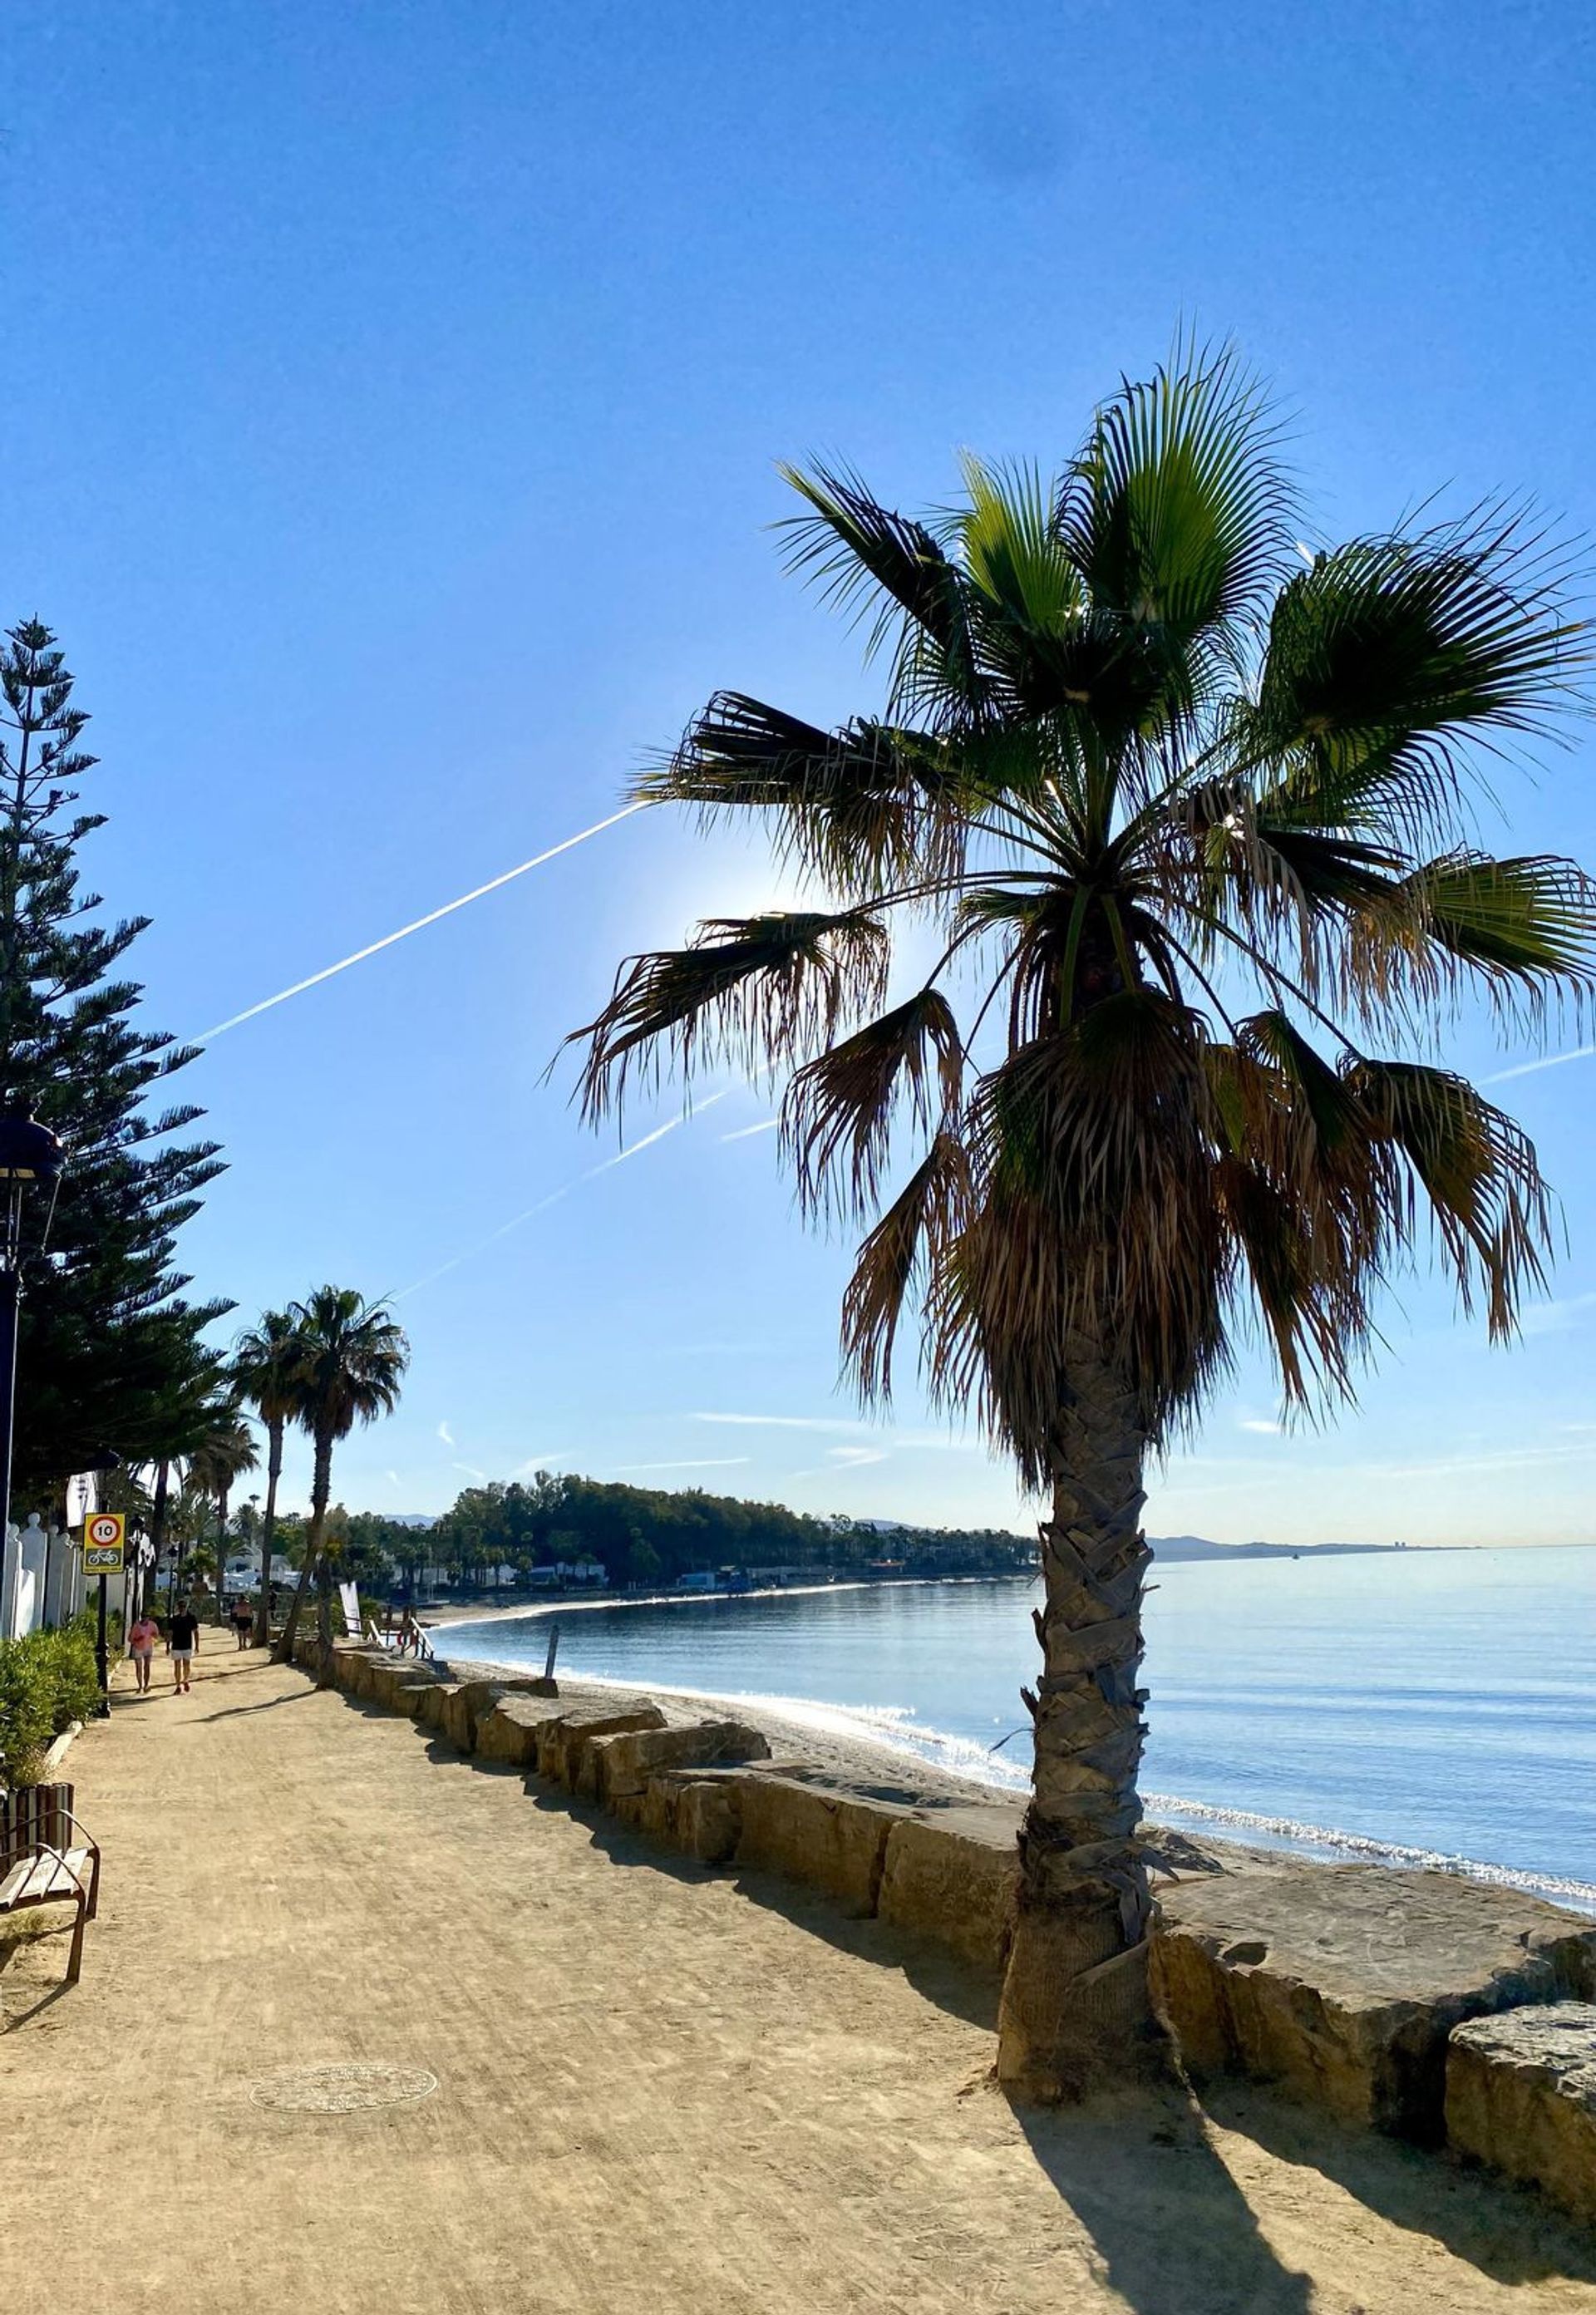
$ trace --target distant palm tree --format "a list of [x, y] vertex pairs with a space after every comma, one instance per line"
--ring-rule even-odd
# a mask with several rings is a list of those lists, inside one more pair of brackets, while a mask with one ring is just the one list
[[262, 1531], [262, 1574], [253, 1634], [254, 1645], [266, 1646], [270, 1638], [272, 1541], [287, 1424], [297, 1417], [299, 1404], [297, 1379], [303, 1349], [297, 1321], [291, 1312], [267, 1310], [236, 1344], [232, 1362], [232, 1376], [243, 1399], [253, 1408], [267, 1433], [267, 1489]]
[[[384, 1304], [367, 1304], [355, 1291], [327, 1285], [294, 1305], [290, 1313], [301, 1342], [294, 1387], [296, 1420], [311, 1434], [314, 1451], [311, 1509], [304, 1567], [276, 1654], [286, 1661], [291, 1654], [303, 1602], [313, 1577], [320, 1589], [319, 1626], [324, 1645], [331, 1639], [330, 1593], [323, 1546], [329, 1501], [333, 1445], [359, 1424], [393, 1411], [411, 1355], [406, 1336]], [[331, 1673], [324, 1652], [322, 1671], [324, 1681]]]
[[[1592, 989], [1596, 913], [1585, 875], [1559, 858], [1489, 856], [1473, 832], [1482, 760], [1544, 729], [1587, 661], [1555, 552], [1500, 509], [1308, 554], [1272, 421], [1230, 355], [1183, 350], [1172, 366], [1107, 402], [1060, 477], [967, 463], [960, 506], [925, 522], [893, 513], [847, 473], [788, 474], [808, 507], [791, 528], [794, 560], [892, 648], [886, 708], [826, 731], [742, 694], [721, 693], [635, 793], [714, 818], [768, 813], [779, 851], [818, 891], [802, 911], [705, 923], [687, 948], [631, 959], [585, 1039], [587, 1113], [618, 1104], [633, 1072], [719, 1064], [787, 1076], [782, 1131], [804, 1205], [870, 1223], [844, 1304], [844, 1356], [866, 1400], [886, 1398], [900, 1321], [919, 1302], [927, 1379], [944, 1405], [977, 1411], [1031, 1490], [1045, 1493], [1033, 1791], [1021, 1840], [1021, 1896], [1000, 2017], [999, 2077], [1017, 2093], [1054, 2099], [1167, 2061], [1146, 1982], [1153, 1906], [1139, 1832], [1146, 1459], [1190, 1427], [1243, 1336], [1272, 1351], [1288, 1403], [1347, 1396], [1375, 1337], [1373, 1297], [1425, 1235], [1501, 1339], [1548, 1254], [1549, 1197], [1527, 1137], [1467, 1081], [1423, 1058], [1454, 1000], [1480, 990], [1509, 1025]], [[890, 910], [934, 927], [931, 971], [890, 991]], [[905, 1113], [924, 1137], [912, 1171], [888, 1183], [892, 1127]], [[948, 980], [973, 989], [957, 1019]]]
[[258, 1466], [259, 1449], [234, 1399], [217, 1406], [211, 1424], [187, 1461], [188, 1484], [216, 1504], [217, 1516], [216, 1549], [218, 1612], [225, 1577], [228, 1500], [235, 1480]]

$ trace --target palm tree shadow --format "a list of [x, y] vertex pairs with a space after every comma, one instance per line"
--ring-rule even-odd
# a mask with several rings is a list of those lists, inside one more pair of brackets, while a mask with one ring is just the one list
[[1166, 2098], [1135, 2094], [1075, 2111], [1051, 2111], [1014, 2104], [1012, 2109], [1040, 2167], [1090, 2237], [1103, 2263], [1104, 2278], [1137, 2315], [1308, 2315], [1313, 2302], [1312, 2278], [1284, 2266], [1264, 2239], [1248, 2204], [1207, 2137], [1196, 2102], [1174, 2092]]
[[1596, 2244], [1589, 2232], [1529, 2190], [1396, 2139], [1344, 2128], [1329, 2117], [1242, 2082], [1221, 2079], [1205, 2086], [1204, 2105], [1217, 2124], [1250, 2139], [1287, 2165], [1312, 2168], [1341, 2186], [1359, 2203], [1407, 2232], [1428, 2237], [1498, 2283], [1517, 2286], [1554, 2279], [1596, 2285]]

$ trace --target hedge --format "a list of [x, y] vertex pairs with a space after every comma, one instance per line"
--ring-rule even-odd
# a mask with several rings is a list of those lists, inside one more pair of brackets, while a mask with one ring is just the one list
[[37, 1632], [18, 1639], [0, 1640], [0, 1776], [10, 1787], [38, 1782], [42, 1773], [43, 1756], [53, 1737], [73, 1723], [89, 1718], [101, 1699], [93, 1636], [85, 1619], [79, 1619], [59, 1630]]

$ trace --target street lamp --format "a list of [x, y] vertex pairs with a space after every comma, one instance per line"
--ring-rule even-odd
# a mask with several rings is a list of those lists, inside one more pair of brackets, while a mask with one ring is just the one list
[[[0, 1114], [0, 1633], [10, 1634], [14, 1579], [10, 1533], [13, 1419], [22, 1267], [25, 1253], [43, 1250], [66, 1158], [57, 1135], [25, 1113], [13, 1109]], [[44, 1201], [35, 1245], [31, 1229], [24, 1228], [24, 1209]]]

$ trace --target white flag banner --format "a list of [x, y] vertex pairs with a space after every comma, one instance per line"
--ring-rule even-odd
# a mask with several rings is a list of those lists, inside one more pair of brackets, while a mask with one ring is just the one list
[[79, 1528], [99, 1509], [99, 1474], [90, 1472], [73, 1476], [67, 1480], [66, 1527], [69, 1530]]

